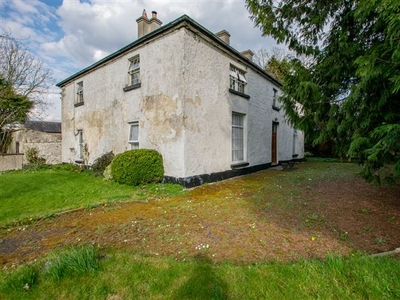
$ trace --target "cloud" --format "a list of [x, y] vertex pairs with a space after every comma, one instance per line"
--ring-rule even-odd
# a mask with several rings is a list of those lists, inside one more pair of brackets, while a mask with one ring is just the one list
[[[67, 78], [76, 72], [137, 39], [137, 26], [136, 19], [141, 16], [144, 8], [151, 17], [151, 11], [156, 10], [161, 21], [166, 24], [185, 14], [192, 18], [207, 29], [214, 33], [224, 29], [231, 33], [231, 45], [240, 52], [249, 49], [254, 51], [260, 48], [272, 49], [276, 44], [272, 39], [261, 37], [261, 31], [253, 26], [243, 0], [198, 0], [184, 1], [164, 0], [140, 1], [130, 0], [64, 0], [56, 5], [54, 0], [0, 0], [0, 31], [5, 32], [11, 31], [14, 37], [25, 39], [28, 46], [47, 66], [51, 66], [57, 81]], [[52, 102], [57, 101], [54, 96], [49, 96]]]
[[71, 0], [64, 1], [57, 11], [57, 24], [63, 33], [60, 39], [46, 42], [41, 45], [41, 49], [47, 56], [68, 58], [71, 74], [89, 65], [135, 40], [137, 36], [137, 28], [136, 19], [141, 16], [142, 10], [146, 9], [150, 17], [152, 9], [158, 11], [158, 17], [165, 25], [184, 14], [186, 14], [214, 33], [223, 29], [231, 32], [231, 45], [239, 51], [250, 49], [255, 50], [262, 47], [271, 48], [276, 45], [272, 40], [261, 39], [261, 31], [254, 28], [243, 1], [232, 1], [221, 0], [207, 1], [203, 0], [193, 1], [172, 1], [168, 0], [136, 1], [131, 2], [119, 0], [114, 1], [104, 0], [90, 0], [84, 1]]

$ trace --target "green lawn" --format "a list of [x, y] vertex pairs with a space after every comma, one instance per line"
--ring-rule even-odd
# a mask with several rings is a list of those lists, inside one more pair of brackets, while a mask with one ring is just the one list
[[[106, 299], [110, 300], [131, 299], [400, 299], [400, 261], [398, 257], [370, 257], [358, 254], [348, 257], [329, 256], [323, 260], [302, 260], [294, 262], [272, 262], [245, 264], [236, 264], [228, 261], [221, 263], [213, 263], [207, 256], [207, 250], [200, 256], [182, 261], [178, 261], [171, 257], [153, 255], [149, 256], [139, 253], [122, 250], [87, 246], [83, 248], [63, 249], [30, 263], [0, 271], [0, 299]], [[0, 173], [0, 224], [11, 226], [11, 222], [43, 217], [62, 211], [82, 207], [91, 207], [105, 202], [128, 201], [139, 201], [182, 194], [182, 188], [175, 185], [153, 185], [135, 188], [105, 181], [86, 172], [70, 172], [58, 170], [42, 170], [38, 171], [21, 171]], [[353, 177], [359, 168], [352, 164], [337, 164], [311, 163], [303, 165], [301, 172], [280, 173], [280, 184], [284, 184], [286, 176], [293, 189], [287, 192], [294, 194], [294, 188], [301, 186], [315, 178], [328, 179]], [[271, 180], [273, 184], [263, 187], [271, 192], [282, 187]], [[254, 195], [253, 199], [258, 206], [261, 200]], [[249, 181], [247, 188], [251, 188], [256, 183]], [[0, 236], [0, 248], [3, 240]]]
[[168, 185], [162, 189], [156, 189], [153, 185], [136, 188], [104, 180], [99, 177], [94, 177], [90, 172], [73, 172], [60, 170], [44, 169], [46, 170], [28, 171], [17, 171], [0, 173], [0, 227], [18, 221], [46, 217], [58, 212], [85, 207], [92, 207], [99, 204], [130, 200], [142, 200], [154, 193], [160, 193], [160, 190], [173, 194], [182, 191], [181, 186]]
[[[128, 252], [104, 250], [100, 253], [101, 260], [96, 264], [89, 254], [94, 251], [89, 249], [83, 255], [75, 252], [69, 256], [63, 253], [10, 272], [4, 271], [0, 272], [0, 298], [5, 299], [172, 299], [350, 299], [400, 299], [400, 260], [391, 258], [371, 258], [359, 255], [348, 258], [330, 257], [323, 261], [314, 260], [289, 263], [265, 263], [246, 265], [236, 265], [229, 263], [213, 264], [203, 256], [180, 263], [168, 257], [145, 257]], [[23, 290], [28, 282], [29, 290]]]

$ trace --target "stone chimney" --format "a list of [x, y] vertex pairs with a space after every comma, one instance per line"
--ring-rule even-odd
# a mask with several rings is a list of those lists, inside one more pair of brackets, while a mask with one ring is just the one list
[[231, 36], [228, 31], [224, 30], [221, 31], [216, 33], [215, 35], [224, 42], [229, 45], [230, 43], [230, 36]]
[[150, 32], [159, 28], [162, 24], [162, 23], [157, 17], [157, 13], [156, 11], [152, 11], [152, 19], [151, 17], [149, 25], [150, 29], [149, 32]]
[[145, 35], [155, 30], [160, 27], [162, 23], [157, 17], [157, 13], [156, 11], [152, 11], [152, 18], [148, 20], [147, 14], [145, 8], [142, 13], [142, 16], [137, 19], [136, 21], [138, 25], [138, 38], [140, 38]]
[[247, 50], [240, 53], [242, 54], [251, 61], [253, 61], [253, 57], [254, 53], [250, 50]]

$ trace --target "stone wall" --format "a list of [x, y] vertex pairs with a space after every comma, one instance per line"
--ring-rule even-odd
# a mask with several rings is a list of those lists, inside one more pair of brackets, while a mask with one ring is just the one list
[[24, 154], [0, 154], [0, 172], [4, 171], [13, 170], [22, 169], [23, 155]]
[[[36, 148], [40, 157], [46, 158], [46, 164], [54, 164], [61, 163], [61, 155], [62, 151], [61, 146], [61, 133], [48, 133], [30, 130], [28, 129], [21, 129], [13, 133], [13, 139], [9, 148], [9, 153], [24, 153], [30, 148]], [[26, 158], [24, 158], [24, 163], [27, 163]]]

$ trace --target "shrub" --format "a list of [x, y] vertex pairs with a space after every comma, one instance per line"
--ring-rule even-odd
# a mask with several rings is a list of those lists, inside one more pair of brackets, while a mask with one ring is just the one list
[[120, 154], [116, 155], [111, 165], [111, 174], [114, 180], [119, 183], [131, 185], [139, 185], [144, 183], [159, 182], [163, 179], [164, 173], [162, 155], [155, 150], [149, 149], [136, 149], [124, 152]]
[[111, 164], [107, 166], [104, 171], [103, 174], [104, 179], [108, 181], [112, 181], [113, 179], [111, 172]]
[[45, 158], [39, 156], [39, 152], [38, 152], [37, 148], [28, 148], [25, 153], [26, 158], [29, 165], [34, 165], [38, 166], [40, 165], [44, 165], [46, 161]]
[[92, 166], [92, 169], [95, 176], [102, 176], [106, 168], [106, 167], [110, 165], [114, 157], [114, 155], [112, 151], [101, 156], [95, 160]]

